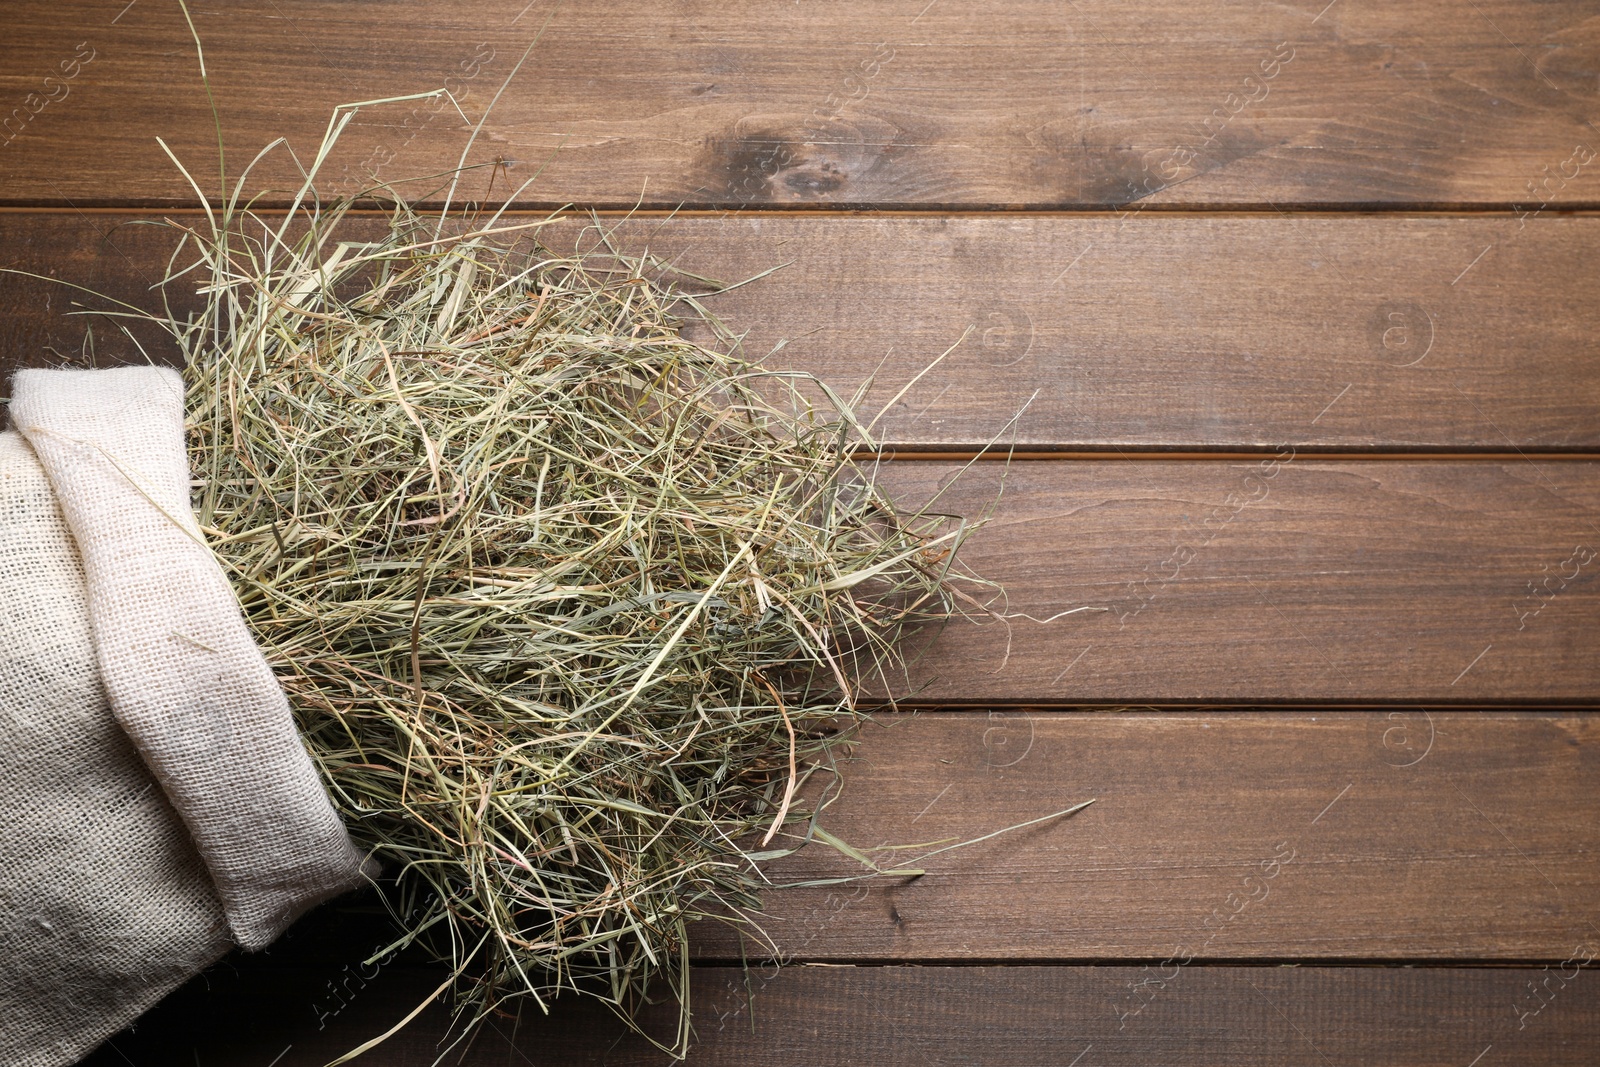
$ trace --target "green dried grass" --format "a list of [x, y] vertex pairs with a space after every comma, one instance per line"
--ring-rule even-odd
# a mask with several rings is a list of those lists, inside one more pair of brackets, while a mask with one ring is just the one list
[[[855, 457], [876, 446], [848, 403], [809, 375], [772, 371], [744, 358], [680, 276], [649, 256], [627, 257], [595, 220], [572, 255], [543, 247], [536, 232], [550, 222], [425, 218], [398, 200], [377, 240], [347, 241], [349, 200], [326, 206], [307, 196], [287, 221], [270, 222], [234, 205], [187, 232], [168, 286], [201, 279], [200, 315], [160, 317], [185, 352], [196, 512], [289, 696], [306, 739], [355, 838], [397, 872], [409, 928], [395, 947], [423, 941], [453, 962], [461, 1017], [474, 1022], [523, 995], [543, 1004], [563, 989], [601, 996], [628, 1016], [657, 978], [685, 1008], [673, 1049], [687, 1047], [686, 924], [706, 914], [746, 922], [766, 881], [761, 867], [813, 837], [815, 805], [800, 785], [850, 731], [864, 679], [895, 675], [905, 631], [957, 609], [953, 555], [970, 528], [940, 515], [900, 512]], [[702, 347], [678, 332], [684, 314], [714, 324], [723, 343]]]
[[[544, 247], [537, 234], [557, 217], [514, 223], [449, 209], [462, 168], [449, 176], [444, 211], [424, 217], [385, 184], [329, 204], [317, 199], [314, 178], [361, 104], [339, 108], [286, 213], [269, 221], [242, 199], [253, 161], [218, 207], [173, 156], [205, 207], [206, 225], [186, 227], [162, 289], [195, 288], [203, 300], [198, 315], [111, 312], [162, 326], [184, 353], [195, 512], [294, 708], [300, 728], [354, 837], [393, 872], [404, 933], [375, 959], [419, 942], [449, 961], [462, 1037], [491, 1014], [572, 990], [605, 999], [627, 1020], [659, 980], [683, 1008], [671, 1051], [688, 1049], [687, 923], [706, 916], [755, 927], [764, 866], [815, 839], [877, 874], [919, 875], [914, 865], [889, 871], [816, 824], [823, 793], [800, 786], [833, 761], [861, 719], [860, 691], [890, 692], [907, 631], [979, 603], [960, 587], [994, 588], [952, 567], [971, 525], [943, 515], [898, 510], [858, 458], [877, 448], [849, 402], [809, 375], [770, 370], [749, 359], [700, 301], [711, 283], [619, 249], [597, 219], [568, 254]], [[351, 239], [351, 207], [380, 200], [391, 209], [377, 239]], [[685, 317], [711, 325], [716, 344], [698, 345], [678, 332]]]

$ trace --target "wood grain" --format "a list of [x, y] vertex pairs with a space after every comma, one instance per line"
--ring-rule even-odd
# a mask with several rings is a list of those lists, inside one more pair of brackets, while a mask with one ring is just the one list
[[[494, 188], [500, 195], [537, 176], [521, 199], [544, 204], [1099, 207], [1122, 205], [1483, 205], [1564, 208], [1596, 205], [1593, 110], [1600, 59], [1600, 21], [1584, 0], [1479, 0], [1471, 5], [1314, 0], [1282, 4], [1020, 0], [967, 5], [910, 0], [822, 6], [778, 0], [570, 5], [515, 0], [357, 5], [326, 0], [255, 0], [218, 6], [193, 4], [234, 173], [276, 136], [309, 161], [336, 104], [450, 88], [462, 110], [434, 98], [363, 109], [324, 172], [328, 188], [355, 189], [370, 170], [388, 182], [455, 167], [470, 131], [531, 40], [540, 39], [467, 157], [472, 164], [505, 163]], [[216, 191], [215, 138], [190, 37], [177, 5], [106, 0], [13, 3], [0, 49], [0, 115], [8, 115], [0, 197], [16, 204], [138, 204], [188, 201], [191, 192], [154, 141], [162, 135], [210, 193]], [[262, 186], [284, 190], [296, 180], [290, 158], [279, 152], [258, 170]], [[477, 197], [487, 186], [487, 169], [464, 188]]]
[[[1600, 331], [1599, 270], [1590, 251], [1600, 240], [1600, 218], [1533, 219], [1348, 217], [1138, 217], [1128, 220], [1062, 217], [737, 217], [634, 220], [615, 239], [633, 253], [648, 249], [690, 270], [736, 281], [781, 265], [776, 275], [713, 299], [710, 305], [746, 338], [746, 351], [777, 366], [815, 372], [848, 396], [876, 369], [879, 382], [864, 402], [888, 447], [906, 450], [972, 449], [996, 440], [1025, 450], [1250, 449], [1494, 452], [1600, 449], [1600, 378], [1592, 352]], [[0, 213], [0, 264], [49, 275], [147, 307], [175, 240], [172, 232], [110, 214]], [[0, 274], [0, 351], [8, 361], [54, 360], [81, 352], [85, 321], [63, 317], [77, 293], [46, 283]], [[138, 354], [103, 327], [98, 348], [102, 360]], [[885, 404], [965, 334], [966, 339], [884, 412]], [[576, 238], [580, 220], [548, 234], [556, 244]], [[159, 339], [145, 334], [146, 349], [161, 354]]]
[[972, 570], [1005, 586], [1010, 621], [952, 622], [930, 641], [899, 693], [927, 703], [1303, 703], [1402, 704], [1594, 703], [1600, 676], [1593, 635], [1600, 629], [1599, 531], [1600, 466], [1590, 462], [1321, 461], [1303, 457], [1255, 462], [1121, 460], [979, 464], [962, 473], [943, 463], [891, 463], [882, 468], [881, 483], [907, 508], [936, 497], [939, 510], [972, 518], [994, 504], [992, 519], [963, 552]]
[[[1078, 814], [914, 862], [919, 850], [875, 853], [881, 866], [919, 866], [927, 875], [768, 892], [761, 925], [784, 958], [833, 961], [1377, 960], [1548, 960], [1600, 935], [1600, 801], [1592, 787], [1600, 767], [1600, 722], [1594, 715], [1409, 709], [1390, 712], [989, 712], [896, 716], [865, 732], [823, 825], [859, 848], [972, 839], [1095, 800]], [[859, 875], [862, 868], [826, 847], [811, 847], [771, 868], [777, 884]], [[771, 953], [760, 941], [708, 921], [693, 935], [700, 958], [725, 961]]]
[[[946, 967], [788, 968], [778, 971], [696, 968], [697, 1034], [689, 1062], [698, 1066], [983, 1064], [992, 1067], [1151, 1065], [1405, 1064], [1409, 1067], [1463, 1067], [1492, 1048], [1482, 1063], [1537, 1063], [1554, 1067], [1586, 1067], [1594, 1062], [1600, 1028], [1600, 983], [1592, 973], [1558, 963], [1546, 969], [1188, 967], [1169, 979], [1139, 967]], [[252, 984], [214, 977], [212, 990], [189, 989], [87, 1061], [86, 1067], [155, 1067], [196, 1062], [208, 1067], [316, 1067], [387, 1028], [435, 986], [436, 971], [382, 974], [318, 1030], [314, 1005], [328, 1000], [315, 975], [292, 972]], [[564, 998], [545, 1019], [530, 1008], [520, 1019], [497, 1019], [466, 1053], [443, 1061], [469, 1067], [666, 1066], [672, 1062], [592, 1004]], [[424, 1067], [434, 1062], [446, 1023], [435, 1010], [363, 1060], [401, 1067]], [[650, 1030], [671, 1040], [671, 1013], [663, 1006], [648, 1014]]]

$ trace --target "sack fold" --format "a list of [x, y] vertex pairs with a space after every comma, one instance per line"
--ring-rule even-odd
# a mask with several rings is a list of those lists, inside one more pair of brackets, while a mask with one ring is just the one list
[[266, 946], [306, 910], [375, 874], [348, 836], [296, 727], [286, 696], [249, 630], [229, 581], [191, 512], [181, 375], [167, 368], [129, 367], [104, 370], [23, 370], [15, 375], [10, 414], [16, 431], [0, 435], [0, 819], [7, 825], [0, 863], [0, 1062], [40, 1067], [71, 1063], [236, 943], [249, 950]]

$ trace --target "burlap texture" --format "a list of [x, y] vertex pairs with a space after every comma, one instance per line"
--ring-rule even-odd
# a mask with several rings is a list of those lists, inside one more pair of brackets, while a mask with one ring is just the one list
[[12, 1067], [53, 1067], [73, 1063], [231, 947], [222, 907], [184, 825], [113, 716], [97, 669], [79, 558], [42, 467], [19, 434], [0, 433], [0, 1063]]
[[92, 632], [102, 679], [114, 714], [184, 821], [214, 882], [234, 937], [246, 949], [267, 945], [309, 907], [362, 883], [364, 859], [348, 837], [293, 722], [287, 699], [247, 627], [230, 584], [193, 518], [184, 434], [182, 380], [172, 369], [146, 366], [96, 370], [22, 370], [14, 378], [11, 416], [48, 476], [83, 563]]

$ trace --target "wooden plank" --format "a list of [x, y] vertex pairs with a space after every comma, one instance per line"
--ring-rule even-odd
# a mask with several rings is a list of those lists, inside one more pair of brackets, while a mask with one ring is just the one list
[[[970, 449], [996, 439], [1035, 450], [1230, 449], [1520, 451], [1600, 449], [1600, 374], [1595, 373], [1592, 338], [1600, 334], [1599, 269], [1589, 252], [1600, 240], [1600, 218], [1537, 219], [1348, 217], [1139, 217], [1129, 220], [1062, 217], [767, 217], [643, 219], [623, 226], [617, 239], [626, 249], [652, 249], [688, 269], [738, 280], [787, 263], [777, 275], [711, 301], [757, 356], [781, 347], [771, 364], [813, 371], [848, 395], [881, 363], [866, 409], [874, 414], [967, 332], [967, 339], [883, 414], [879, 429], [890, 447], [909, 450]], [[133, 302], [147, 303], [175, 242], [171, 233], [114, 215], [0, 213], [0, 264], [48, 274]], [[61, 317], [74, 294], [58, 287], [0, 275], [0, 341], [7, 359], [40, 360], [80, 350], [84, 322]], [[131, 354], [101, 330], [102, 358]], [[568, 241], [580, 223], [550, 235]]]
[[[1548, 960], [1600, 935], [1600, 798], [1600, 718], [1590, 713], [1395, 711], [1089, 713], [1005, 711], [894, 716], [866, 730], [823, 825], [858, 848], [969, 840], [1095, 799], [1075, 815], [931, 857], [919, 864], [927, 875], [767, 892], [761, 926], [787, 959], [834, 961], [1376, 960]], [[771, 869], [777, 884], [843, 877], [862, 870], [828, 847], [810, 847]], [[771, 951], [713, 921], [695, 930], [695, 950], [702, 959], [733, 961]], [[877, 852], [880, 864], [911, 866], [919, 851]]]
[[[506, 161], [498, 192], [539, 176], [525, 198], [538, 203], [836, 206], [1020, 206], [1374, 204], [1595, 206], [1595, 129], [1590, 124], [1600, 23], [1585, 0], [1479, 0], [1472, 5], [1313, 0], [1281, 4], [1022, 0], [960, 5], [913, 0], [820, 7], [781, 0], [662, 4], [557, 5], [516, 0], [472, 0], [443, 7], [410, 0], [367, 6], [324, 0], [191, 4], [236, 174], [260, 146], [281, 135], [309, 161], [335, 104], [450, 88], [462, 111], [435, 98], [365, 110], [326, 172], [331, 183], [353, 189], [364, 170], [390, 181], [435, 173], [458, 163], [467, 134], [531, 40], [544, 34], [484, 128], [470, 162]], [[191, 195], [154, 142], [159, 134], [212, 190], [215, 140], [189, 33], [176, 5], [103, 0], [15, 3], [1, 51], [8, 203], [168, 203]], [[285, 155], [261, 168], [262, 181], [281, 190], [296, 180]]]
[[1508, 462], [1319, 461], [1285, 455], [1256, 462], [1163, 460], [983, 463], [957, 477], [954, 465], [897, 462], [883, 467], [880, 482], [906, 507], [940, 496], [938, 509], [970, 518], [998, 500], [990, 523], [963, 552], [972, 570], [1005, 586], [1011, 619], [947, 625], [896, 691], [927, 703], [1103, 703], [1594, 704], [1600, 681], [1594, 638], [1600, 626], [1596, 514], [1600, 507], [1600, 465], [1590, 462]]
[[[1513, 1062], [1589, 1067], [1600, 1047], [1600, 981], [1579, 967], [1582, 954], [1543, 968], [1450, 969], [1287, 967], [1189, 967], [1177, 972], [1135, 967], [942, 967], [799, 968], [745, 973], [733, 967], [696, 969], [697, 1038], [689, 1062], [697, 1065], [982, 1064], [994, 1067], [1145, 1065], [1407, 1064], [1411, 1067], [1452, 1067]], [[350, 994], [347, 1008], [324, 1019], [322, 974], [312, 970], [255, 982], [249, 1000], [235, 990], [191, 988], [87, 1061], [86, 1067], [152, 1067], [195, 1062], [213, 1067], [318, 1067], [391, 1025], [435, 985], [436, 971], [389, 973]], [[474, 1067], [604, 1064], [664, 1067], [672, 1062], [595, 1005], [565, 998], [543, 1019], [531, 1008], [519, 1019], [497, 1019], [463, 1056], [444, 1061]], [[374, 1062], [409, 1067], [433, 1064], [445, 1023], [435, 1010], [371, 1055]], [[663, 1006], [646, 1016], [651, 1031], [671, 1041], [671, 1013]]]

